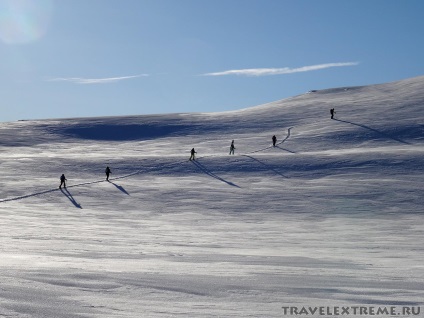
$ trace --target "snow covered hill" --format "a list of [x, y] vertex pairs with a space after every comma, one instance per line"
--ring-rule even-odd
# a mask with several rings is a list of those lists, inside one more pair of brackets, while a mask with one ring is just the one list
[[[298, 306], [347, 306], [388, 307], [422, 309], [418, 317], [424, 316], [424, 224], [423, 215], [424, 161], [424, 76], [388, 84], [320, 90], [268, 104], [231, 112], [20, 121], [0, 124], [0, 317], [290, 317], [283, 307]], [[61, 173], [67, 176], [67, 189], [58, 190]], [[105, 166], [112, 168], [111, 182], [104, 181]], [[188, 161], [192, 147], [197, 151], [198, 161]], [[236, 154], [229, 156], [230, 140], [235, 140]], [[336, 109], [335, 121], [330, 119], [330, 108]], [[271, 138], [277, 136], [277, 147], [272, 147]]]

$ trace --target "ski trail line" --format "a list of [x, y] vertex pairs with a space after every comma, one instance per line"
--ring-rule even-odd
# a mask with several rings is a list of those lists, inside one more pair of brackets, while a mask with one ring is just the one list
[[[243, 154], [241, 155], [244, 156], [250, 154], [251, 154], [264, 151], [265, 150], [274, 148], [274, 146], [268, 146], [268, 147], [253, 151]], [[276, 143], [276, 146], [281, 144], [285, 142], [289, 138], [291, 134], [291, 129], [294, 127], [290, 127], [289, 129], [288, 127], [288, 132], [286, 137], [285, 138], [285, 139], [280, 142]]]
[[[54, 188], [56, 189], [51, 189], [42, 191], [20, 196], [10, 198], [0, 199], [0, 203], [15, 201], [21, 200], [54, 192], [61, 190], [58, 188]], [[152, 167], [147, 169], [140, 169], [134, 172], [121, 176], [109, 179], [110, 181], [124, 179], [140, 174], [149, 172], [154, 170], [157, 167]], [[100, 183], [108, 181], [103, 179], [102, 180], [90, 181], [67, 186], [67, 188], [71, 188]], [[270, 149], [274, 148], [272, 145], [270, 146], [246, 153], [237, 156], [245, 156], [249, 157], [248, 155], [264, 151]], [[189, 160], [180, 160], [182, 161], [173, 162], [161, 165], [162, 168], [175, 166], [181, 164], [185, 163]], [[283, 143], [290, 138], [291, 132], [292, 127], [290, 127], [285, 138], [280, 142], [275, 145], [279, 145]], [[217, 157], [219, 155], [204, 155], [206, 156], [197, 157], [196, 160], [200, 159], [213, 157]]]

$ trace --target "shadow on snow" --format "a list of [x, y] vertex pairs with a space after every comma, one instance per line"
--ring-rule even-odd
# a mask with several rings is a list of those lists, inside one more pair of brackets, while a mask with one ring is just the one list
[[[352, 125], [363, 128], [375, 133], [381, 137], [383, 137], [389, 139], [405, 144], [409, 145], [411, 144], [401, 139], [400, 140], [399, 135], [403, 135], [407, 133], [411, 136], [404, 136], [407, 137], [413, 137], [414, 134], [410, 135], [411, 131], [415, 131], [417, 127], [408, 127], [408, 128], [401, 131], [390, 133], [383, 132], [368, 126], [344, 120], [334, 118], [334, 120]], [[423, 127], [418, 127], [419, 131], [420, 129], [422, 134], [423, 131]]]
[[297, 152], [295, 152], [290, 150], [280, 147], [277, 145], [274, 147], [284, 151], [294, 154]]
[[279, 175], [283, 177], [288, 179], [289, 177], [284, 175], [270, 166], [259, 160], [255, 158], [248, 155], [244, 155], [244, 156], [253, 160], [257, 162], [265, 167], [266, 167], [266, 169], [270, 170]]
[[56, 129], [56, 133], [67, 135], [76, 138], [102, 141], [122, 141], [145, 140], [167, 137], [174, 135], [178, 135], [185, 132], [191, 128], [187, 125], [167, 125], [155, 124], [151, 124], [129, 124], [125, 125], [103, 124], [89, 125], [91, 126], [81, 125], [76, 125], [69, 127], [65, 127], [61, 129]]
[[203, 165], [197, 161], [193, 160], [194, 161], [190, 161], [194, 164], [204, 173], [210, 176], [227, 184], [235, 187], [240, 188], [239, 186], [220, 177], [213, 173], [209, 170]]
[[127, 195], [129, 195], [129, 193], [121, 186], [113, 182], [112, 182], [109, 180], [108, 182], [115, 186], [116, 188], [122, 192]]
[[72, 195], [67, 188], [62, 189], [62, 187], [60, 190], [71, 202], [75, 207], [82, 209], [82, 206], [74, 199]]

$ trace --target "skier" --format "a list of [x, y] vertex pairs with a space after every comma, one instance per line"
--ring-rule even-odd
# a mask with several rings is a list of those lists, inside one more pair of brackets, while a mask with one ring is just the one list
[[108, 165], [105, 170], [106, 177], [106, 181], [109, 181], [109, 174], [112, 173], [110, 168], [109, 167]]
[[234, 145], [234, 140], [232, 140], [232, 142], [230, 146], [230, 154], [229, 152], [230, 156], [232, 153], [234, 155], [235, 146]]
[[275, 135], [272, 137], [273, 146], [274, 146], [275, 148], [276, 144], [277, 139]]
[[67, 180], [64, 174], [62, 174], [60, 178], [61, 183], [60, 184], [59, 188], [60, 190], [63, 184], [64, 188], [66, 188], [66, 184], [65, 181]]
[[336, 113], [333, 107], [331, 110], [330, 108], [331, 119], [334, 119], [334, 114]]
[[195, 160], [195, 153], [197, 153], [194, 148], [192, 148], [191, 153], [190, 159], [188, 160], [192, 161], [190, 160]]

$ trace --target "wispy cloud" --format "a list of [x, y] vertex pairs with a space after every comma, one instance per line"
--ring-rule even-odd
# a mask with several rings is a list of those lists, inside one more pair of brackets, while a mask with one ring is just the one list
[[293, 73], [314, 71], [329, 68], [335, 67], [339, 67], [354, 66], [360, 64], [357, 62], [347, 62], [343, 63], [331, 63], [315, 65], [299, 67], [300, 68], [291, 68], [287, 67], [281, 68], [263, 68], [249, 69], [233, 70], [229, 70], [220, 72], [208, 73], [202, 75], [204, 76], [225, 76], [229, 75], [248, 76], [264, 76], [285, 74], [289, 74]]
[[130, 79], [149, 76], [148, 74], [138, 74], [140, 75], [124, 76], [120, 77], [98, 78], [55, 78], [47, 80], [49, 81], [62, 81], [69, 82], [77, 84], [104, 84], [117, 82]]

